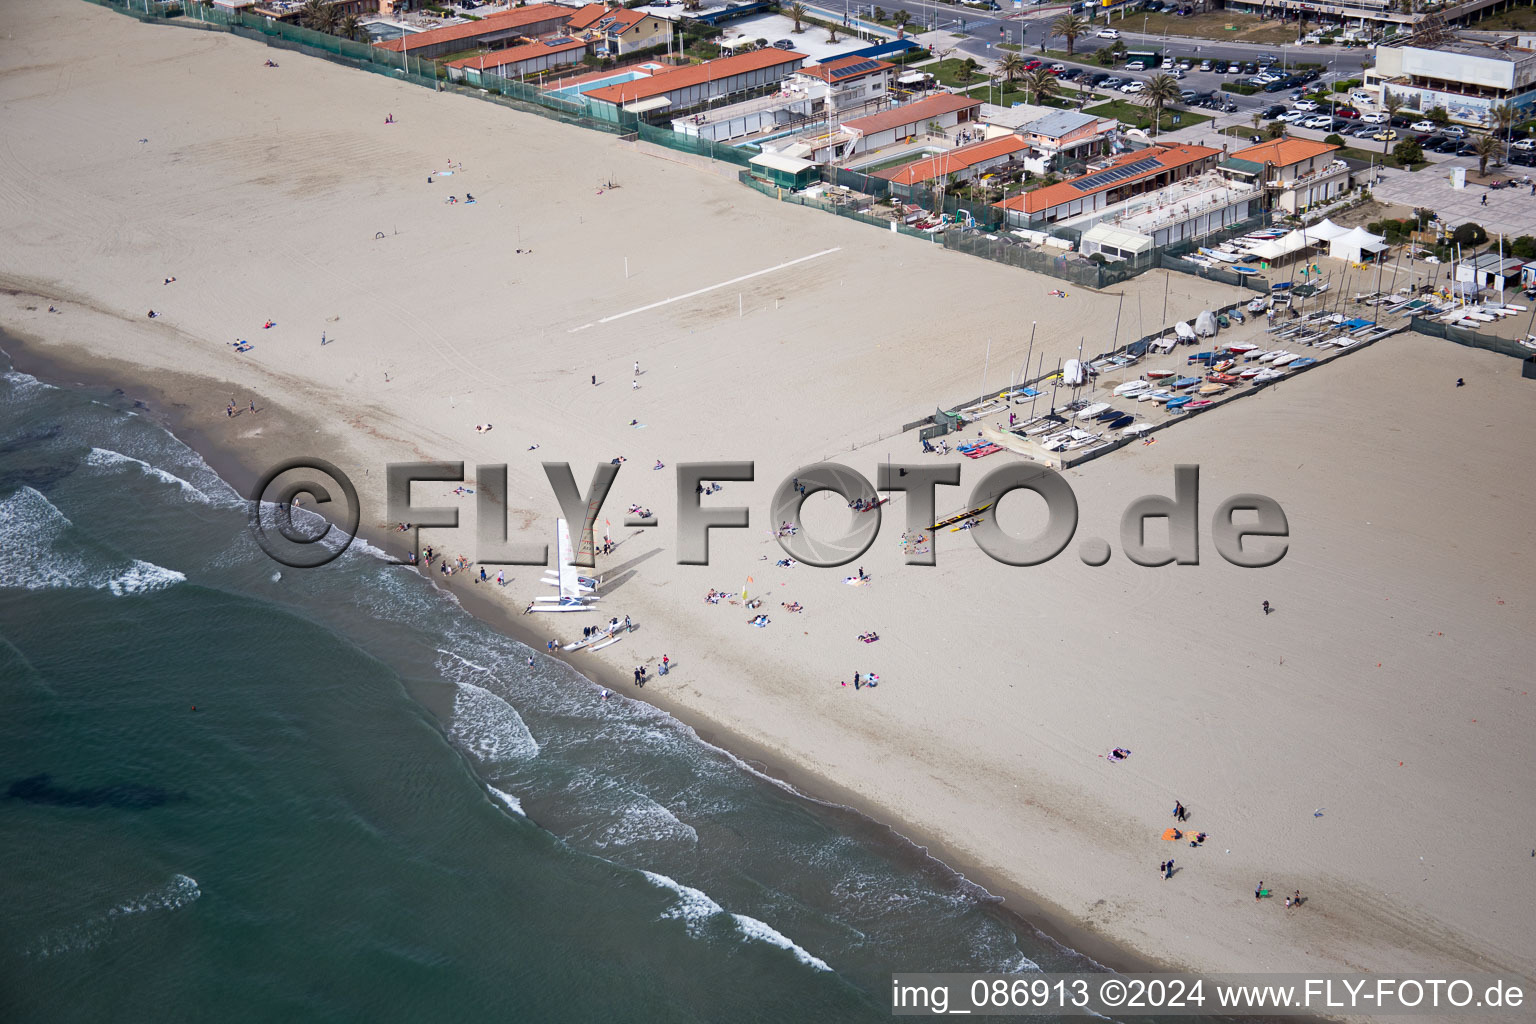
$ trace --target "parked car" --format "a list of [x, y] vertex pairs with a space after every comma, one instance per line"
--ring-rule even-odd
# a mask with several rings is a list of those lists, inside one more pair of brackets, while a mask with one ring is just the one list
[[1193, 70], [1195, 66], [1193, 61], [1188, 58], [1178, 60], [1177, 65], [1179, 69], [1187, 72]]
[[1324, 114], [1310, 117], [1303, 121], [1301, 126], [1308, 129], [1321, 130], [1331, 130], [1334, 125], [1334, 119], [1328, 115]]
[[1442, 129], [1443, 133], [1450, 137], [1462, 139], [1468, 138], [1469, 134], [1468, 130], [1464, 127], [1457, 125], [1450, 125]]
[[1289, 124], [1297, 124], [1303, 121], [1310, 116], [1306, 111], [1290, 110], [1279, 117], [1279, 120]]
[[1438, 127], [1434, 122], [1427, 120], [1421, 120], [1410, 125], [1410, 130], [1417, 132], [1427, 132], [1432, 133], [1436, 132]]
[[1033, 58], [1023, 64], [1024, 71], [1032, 71], [1042, 67], [1044, 62], [1041, 59]]
[[1287, 108], [1283, 105], [1279, 104], [1275, 104], [1264, 108], [1260, 115], [1265, 119], [1273, 119], [1278, 118], [1287, 112]]
[[1173, 67], [1166, 72], [1168, 75], [1176, 80], [1182, 80], [1187, 76], [1187, 72], [1182, 69], [1177, 67]]
[[1522, 166], [1536, 166], [1536, 151], [1528, 150], [1514, 150], [1510, 153], [1509, 160], [1510, 163]]
[[1380, 130], [1371, 135], [1371, 139], [1378, 142], [1396, 141], [1399, 137], [1399, 132], [1388, 127], [1387, 129]]
[[1214, 68], [1211, 60], [1207, 59], [1201, 61], [1197, 69], [1203, 72], [1209, 72]]
[[1069, 68], [1059, 76], [1065, 81], [1076, 81], [1082, 78], [1085, 73], [1082, 69], [1076, 68]]
[[1365, 125], [1346, 132], [1346, 136], [1361, 139], [1368, 139], [1381, 129], [1379, 125]]
[[1181, 91], [1181, 98], [1184, 103], [1188, 104], [1193, 103], [1199, 97], [1199, 93], [1195, 90], [1191, 89], [1186, 89]]
[[1389, 117], [1387, 113], [1383, 112], [1372, 112], [1360, 115], [1360, 119], [1364, 124], [1371, 125], [1384, 125], [1389, 121]]
[[1123, 70], [1135, 72], [1146, 71], [1146, 64], [1142, 61], [1138, 60], [1129, 62], [1124, 65]]
[[1116, 89], [1125, 83], [1125, 79], [1115, 76], [1105, 78], [1102, 82], [1098, 83], [1099, 87], [1106, 89]]
[[1264, 91], [1271, 93], [1280, 92], [1291, 86], [1291, 82], [1282, 79], [1282, 80], [1272, 82], [1264, 86]]
[[1090, 75], [1088, 79], [1090, 86], [1096, 87], [1101, 85], [1111, 77], [1106, 73], [1102, 72], [1098, 72]]
[[1298, 100], [1294, 105], [1294, 109], [1312, 112], [1320, 109], [1320, 105], [1315, 100], [1307, 99]]
[[1225, 60], [1218, 60], [1213, 63], [1212, 69], [1213, 73], [1222, 74], [1227, 73], [1229, 65]]
[[1119, 87], [1120, 93], [1135, 94], [1145, 91], [1145, 83], [1138, 80], [1133, 80]]
[[792, 40], [786, 39], [781, 39], [776, 41], [771, 45], [782, 50], [792, 50], [795, 44]]
[[1357, 90], [1350, 93], [1349, 97], [1352, 102], [1363, 105], [1370, 105], [1374, 103], [1374, 96], [1370, 93], [1363, 91]]
[[1360, 111], [1353, 107], [1347, 106], [1339, 106], [1332, 109], [1334, 116], [1353, 120], [1361, 117]]
[[1110, 39], [1112, 40], [1120, 38], [1120, 32], [1112, 28], [1102, 28], [1096, 34], [1097, 38]]
[[1273, 54], [1266, 53], [1260, 55], [1255, 59], [1260, 63], [1267, 63], [1271, 64], [1278, 63], [1279, 59]]
[[1511, 147], [1512, 151], [1527, 151], [1536, 150], [1536, 139], [1526, 138], [1512, 143]]

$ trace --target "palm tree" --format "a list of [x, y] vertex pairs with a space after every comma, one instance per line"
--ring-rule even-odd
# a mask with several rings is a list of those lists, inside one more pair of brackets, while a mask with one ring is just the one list
[[801, 3], [794, 3], [789, 12], [794, 24], [793, 32], [798, 34], [803, 31], [801, 22], [808, 14], [807, 8]]
[[1060, 84], [1057, 78], [1045, 68], [1041, 67], [1025, 73], [1025, 85], [1033, 98], [1032, 102], [1039, 104], [1046, 99], [1058, 89]]
[[1389, 90], [1384, 90], [1383, 108], [1389, 114], [1389, 123], [1385, 127], [1384, 133], [1386, 137], [1383, 143], [1383, 153], [1385, 154], [1394, 134], [1392, 128], [1392, 122], [1404, 105], [1403, 100]]
[[1150, 80], [1141, 96], [1142, 101], [1152, 108], [1154, 130], [1159, 132], [1162, 112], [1165, 106], [1179, 102], [1182, 98], [1178, 80], [1166, 73], [1159, 72]]
[[903, 27], [911, 21], [911, 14], [904, 9], [899, 9], [893, 16], [893, 21], [897, 27]]
[[320, 31], [322, 24], [328, 16], [328, 4], [323, 0], [306, 0], [299, 14], [299, 22], [302, 27]]
[[1067, 42], [1067, 55], [1071, 56], [1074, 52], [1075, 39], [1087, 33], [1091, 27], [1087, 19], [1075, 14], [1067, 13], [1058, 17], [1051, 23], [1049, 31], [1051, 36], [1063, 36]]
[[1514, 123], [1518, 116], [1518, 112], [1508, 104], [1504, 103], [1492, 106], [1489, 112], [1494, 127], [1496, 131], [1503, 133], [1506, 146], [1510, 140], [1510, 134]]
[[1479, 160], [1479, 176], [1486, 175], [1488, 160], [1499, 155], [1500, 147], [1499, 141], [1495, 136], [1486, 134], [1478, 137], [1475, 144], [1475, 151]]
[[1003, 74], [1007, 83], [1012, 84], [1024, 73], [1024, 67], [1027, 62], [1020, 53], [1010, 53], [999, 63], [999, 69]]
[[969, 82], [974, 76], [979, 67], [979, 63], [973, 57], [967, 57], [965, 61], [956, 69], [955, 75], [956, 79], [962, 83]]
[[347, 14], [341, 19], [339, 34], [349, 40], [357, 41], [362, 31], [361, 19], [355, 14]]
[[1251, 122], [1256, 133], [1259, 128], [1263, 117], [1262, 111], [1254, 111], [1251, 116]]

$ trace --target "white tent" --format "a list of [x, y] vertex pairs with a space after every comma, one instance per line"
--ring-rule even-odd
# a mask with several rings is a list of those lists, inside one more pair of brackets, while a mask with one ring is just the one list
[[1315, 224], [1304, 228], [1307, 237], [1314, 242], [1332, 241], [1334, 239], [1351, 233], [1351, 229], [1334, 224], [1331, 220], [1325, 219]]
[[1361, 226], [1330, 241], [1330, 256], [1357, 264], [1362, 260], [1364, 251], [1375, 255], [1388, 247], [1383, 236], [1374, 235]]

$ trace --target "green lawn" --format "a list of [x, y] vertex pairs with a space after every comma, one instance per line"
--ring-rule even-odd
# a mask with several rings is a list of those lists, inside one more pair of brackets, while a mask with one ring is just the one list
[[[1149, 107], [1129, 99], [1118, 99], [1088, 109], [1084, 112], [1107, 118], [1112, 117], [1131, 127], [1149, 129], [1151, 125], [1151, 112]], [[1160, 123], [1160, 130], [1165, 131], [1201, 124], [1213, 119], [1209, 116], [1195, 113], [1191, 111], [1164, 108]], [[1178, 122], [1173, 121], [1177, 116]]]
[[1513, 29], [1518, 30], [1525, 30], [1536, 28], [1536, 7], [1519, 7], [1477, 21], [1468, 27], [1478, 30], [1489, 31]]
[[920, 70], [933, 74], [941, 84], [952, 87], [966, 86], [979, 81], [985, 85], [985, 73], [979, 70], [969, 79], [962, 81], [960, 75], [966, 61], [966, 58], [949, 58], [933, 64], [924, 65]]

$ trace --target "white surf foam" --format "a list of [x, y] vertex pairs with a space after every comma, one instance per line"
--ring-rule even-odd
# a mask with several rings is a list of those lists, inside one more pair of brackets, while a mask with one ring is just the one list
[[128, 568], [119, 572], [106, 580], [105, 587], [118, 597], [164, 589], [186, 580], [186, 575], [177, 571], [136, 559]]
[[93, 447], [85, 459], [85, 464], [99, 468], [115, 468], [131, 466], [137, 467], [141, 472], [164, 483], [177, 486], [185, 498], [204, 504], [213, 504], [212, 498], [190, 482], [176, 475], [142, 460], [113, 450]]
[[120, 904], [108, 912], [109, 917], [122, 916], [158, 910], [173, 910], [199, 899], [202, 893], [194, 878], [177, 873], [166, 886]]
[[44, 937], [28, 953], [33, 956], [43, 958], [74, 952], [84, 952], [98, 947], [109, 938], [117, 920], [142, 913], [176, 910], [200, 898], [202, 892], [194, 878], [176, 873], [167, 885], [124, 901], [103, 913]]
[[625, 846], [643, 842], [682, 840], [689, 843], [697, 843], [698, 837], [696, 830], [676, 817], [674, 813], [653, 799], [638, 793], [637, 799], [620, 809], [618, 818], [604, 827], [593, 840], [600, 847]]
[[695, 934], [701, 925], [711, 917], [725, 912], [722, 907], [701, 890], [684, 885], [665, 875], [643, 870], [640, 872], [654, 885], [672, 891], [678, 898], [676, 903], [661, 915], [662, 919], [682, 920], [690, 934]]
[[[641, 869], [641, 874], [654, 885], [671, 891], [677, 895], [677, 902], [660, 916], [664, 919], [679, 919], [684, 921], [690, 934], [696, 934], [704, 922], [717, 915], [726, 913], [722, 907], [701, 890], [683, 884], [665, 875]], [[766, 923], [747, 915], [731, 913], [730, 916], [743, 939], [768, 943], [791, 952], [801, 963], [821, 971], [832, 971], [829, 965], [800, 946]]]
[[34, 376], [19, 371], [11, 370], [3, 374], [4, 379], [14, 387], [20, 393], [42, 390], [53, 390], [55, 386], [44, 383]]
[[830, 966], [824, 961], [810, 953], [766, 923], [746, 915], [731, 914], [738, 928], [747, 938], [768, 943], [790, 951], [801, 963], [821, 971], [831, 971]]
[[450, 670], [443, 674], [456, 684], [450, 738], [467, 748], [481, 763], [489, 765], [530, 759], [538, 755], [540, 747], [521, 717], [509, 703], [490, 691], [463, 678], [455, 678]]
[[526, 813], [523, 808], [520, 801], [514, 796], [493, 786], [488, 786], [491, 795], [497, 800], [519, 816], [526, 817]]
[[0, 588], [32, 590], [75, 587], [107, 590], [118, 596], [149, 592], [185, 581], [184, 574], [139, 559], [116, 565], [92, 565], [78, 553], [61, 549], [59, 543], [72, 522], [41, 493], [26, 485], [0, 503]]

